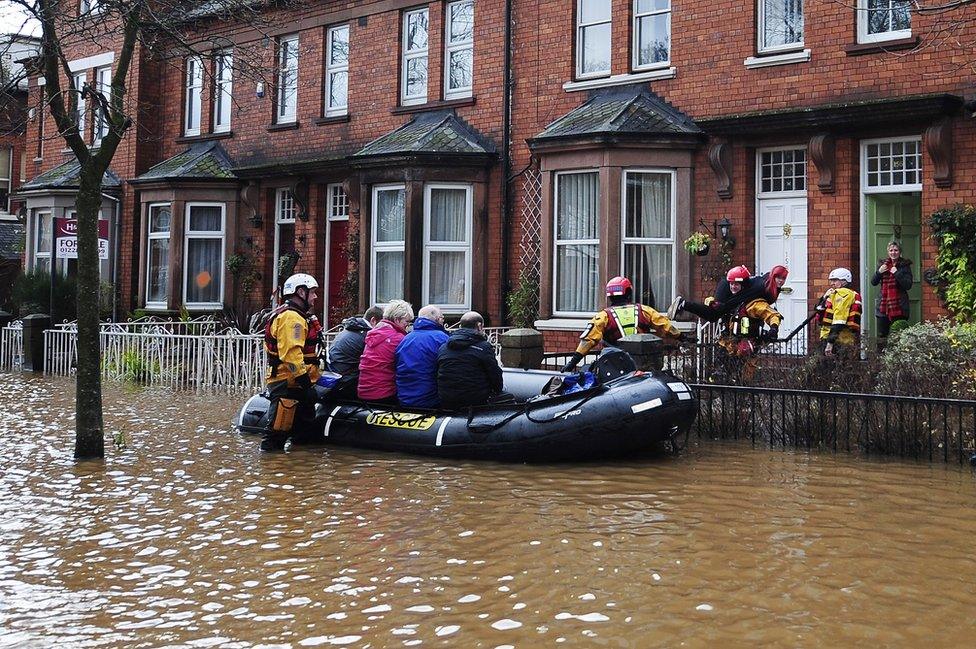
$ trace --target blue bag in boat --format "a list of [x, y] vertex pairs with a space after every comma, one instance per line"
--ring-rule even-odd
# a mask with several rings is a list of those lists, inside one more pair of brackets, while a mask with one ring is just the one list
[[591, 371], [584, 371], [563, 377], [563, 384], [561, 393], [565, 395], [585, 390], [593, 387], [596, 383], [596, 377]]
[[325, 388], [331, 388], [343, 377], [339, 374], [330, 372], [324, 372], [316, 382], [316, 385]]

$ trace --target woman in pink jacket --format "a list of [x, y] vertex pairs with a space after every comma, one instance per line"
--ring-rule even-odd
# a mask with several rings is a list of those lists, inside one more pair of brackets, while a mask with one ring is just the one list
[[415, 319], [411, 304], [401, 300], [392, 300], [383, 312], [383, 319], [366, 334], [364, 351], [361, 357], [359, 367], [358, 397], [363, 400], [396, 402], [395, 364], [395, 350], [406, 334], [406, 326]]

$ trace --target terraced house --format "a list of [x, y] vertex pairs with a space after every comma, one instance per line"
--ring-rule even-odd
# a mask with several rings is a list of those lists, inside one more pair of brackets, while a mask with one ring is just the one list
[[[918, 13], [901, 0], [851, 0], [850, 4], [793, 0], [689, 0], [461, 0], [420, 3], [403, 0], [351, 0], [269, 8], [265, 30], [209, 14], [204, 2], [186, 31], [197, 52], [174, 62], [140, 49], [130, 83], [137, 119], [106, 180], [104, 211], [116, 252], [104, 265], [127, 309], [212, 311], [228, 307], [260, 308], [280, 279], [281, 259], [297, 252], [299, 269], [325, 279], [327, 321], [397, 297], [439, 305], [450, 315], [476, 308], [497, 325], [506, 321], [505, 297], [516, 285], [537, 286], [538, 319], [551, 348], [566, 348], [602, 301], [605, 279], [623, 272], [634, 281], [642, 301], [663, 309], [675, 294], [707, 294], [726, 264], [743, 263], [761, 272], [780, 262], [790, 266], [790, 293], [779, 301], [789, 324], [801, 320], [825, 288], [829, 268], [849, 265], [867, 298], [874, 296], [867, 282], [890, 237], [901, 239], [916, 271], [913, 315], [929, 318], [942, 312], [937, 294], [922, 278], [936, 252], [925, 231], [925, 215], [958, 201], [972, 201], [975, 173], [972, 70], [964, 52], [952, 44], [976, 37], [972, 24], [954, 24], [953, 40], [942, 36], [955, 13]], [[28, 266], [47, 267], [50, 217], [70, 213], [74, 163], [50, 135], [54, 124], [37, 116], [26, 134], [37, 151], [22, 193], [29, 207]], [[72, 73], [99, 84], [116, 57], [108, 37], [79, 48], [68, 63]], [[717, 239], [708, 257], [689, 256], [681, 244], [694, 231], [706, 231]], [[96, 113], [79, 113], [89, 138], [100, 137]], [[32, 82], [30, 102], [41, 108], [40, 88]]]

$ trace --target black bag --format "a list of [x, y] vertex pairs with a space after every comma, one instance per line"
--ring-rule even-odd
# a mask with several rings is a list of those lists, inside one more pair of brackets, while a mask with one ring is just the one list
[[589, 367], [589, 371], [593, 373], [596, 377], [597, 383], [602, 384], [619, 377], [630, 373], [637, 370], [636, 364], [631, 356], [622, 350], [614, 347], [606, 347], [597, 359]]

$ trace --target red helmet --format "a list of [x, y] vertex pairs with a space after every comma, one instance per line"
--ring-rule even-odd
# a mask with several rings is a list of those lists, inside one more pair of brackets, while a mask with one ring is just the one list
[[606, 286], [606, 297], [617, 296], [623, 296], [633, 289], [631, 281], [624, 276], [618, 276], [610, 279]]
[[746, 266], [740, 265], [729, 270], [726, 277], [729, 282], [742, 282], [750, 277], [750, 271]]

